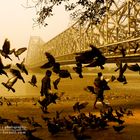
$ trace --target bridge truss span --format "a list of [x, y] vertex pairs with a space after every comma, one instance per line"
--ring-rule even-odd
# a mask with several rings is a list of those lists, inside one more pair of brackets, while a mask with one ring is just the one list
[[[113, 50], [117, 46], [126, 50], [126, 54], [127, 56], [132, 55], [140, 55], [140, 1], [138, 0], [113, 0], [109, 8], [107, 8], [104, 16], [100, 22], [99, 24], [94, 24], [94, 19], [90, 22], [86, 23], [85, 25], [81, 25], [78, 21], [63, 32], [52, 39], [46, 43], [42, 44], [38, 47], [40, 54], [38, 57], [38, 62], [37, 60], [34, 64], [33, 62], [32, 55], [33, 57], [32, 50], [33, 46], [30, 46], [33, 44], [29, 44], [29, 48], [28, 53], [27, 58], [28, 62], [27, 65], [29, 65], [32, 67], [38, 66], [43, 63], [46, 62], [46, 56], [45, 58], [44, 54], [46, 51], [52, 53], [50, 54], [54, 55], [57, 61], [71, 60], [75, 58], [73, 54], [77, 52], [81, 52], [89, 49], [89, 44], [93, 44], [99, 48], [107, 57], [114, 57], [115, 55], [119, 56], [119, 52], [114, 52], [109, 50]], [[107, 7], [109, 6], [108, 0], [105, 1]], [[136, 53], [135, 51], [137, 46], [138, 46]], [[30, 56], [30, 61], [29, 59]]]

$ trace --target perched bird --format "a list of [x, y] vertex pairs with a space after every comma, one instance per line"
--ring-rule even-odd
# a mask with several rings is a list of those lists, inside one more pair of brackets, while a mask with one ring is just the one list
[[120, 125], [118, 126], [113, 126], [114, 130], [119, 133], [121, 131], [126, 127], [124, 125]]
[[33, 86], [36, 86], [37, 88], [36, 82], [37, 84], [37, 79], [35, 75], [32, 75], [31, 81], [27, 81]]
[[11, 61], [13, 60], [9, 57], [10, 56], [8, 55], [13, 53], [13, 50], [10, 50], [10, 43], [8, 39], [6, 38], [2, 47], [2, 50], [0, 50], [1, 55], [6, 58], [10, 59]]
[[133, 116], [133, 112], [130, 110], [129, 109], [126, 113], [127, 116]]
[[20, 72], [24, 72], [27, 76], [28, 74], [28, 72], [24, 64], [25, 60], [25, 57], [21, 63], [16, 63], [16, 66], [22, 71]]
[[55, 123], [50, 121], [49, 119], [47, 123], [48, 129], [48, 131], [53, 135], [54, 135], [61, 131], [61, 127], [57, 124], [55, 124]]
[[13, 86], [16, 82], [18, 78], [19, 77], [15, 76], [13, 77], [8, 79], [8, 81], [6, 83], [2, 82], [2, 86], [3, 85], [9, 90], [7, 91], [12, 90], [14, 92], [15, 92], [15, 88], [14, 90]]
[[14, 53], [15, 57], [19, 58], [17, 59], [20, 60], [19, 55], [20, 55], [28, 49], [25, 47], [22, 48], [20, 48], [16, 50], [14, 48]]
[[10, 69], [10, 72], [15, 76], [17, 76], [17, 78], [22, 80], [23, 82], [24, 83], [25, 83], [24, 79], [21, 74], [19, 70], [15, 69]]
[[42, 125], [41, 125], [37, 122], [34, 121], [34, 117], [31, 117], [31, 122], [29, 121], [30, 124], [35, 127], [41, 127], [42, 129]]
[[27, 122], [29, 119], [29, 117], [24, 117], [17, 115], [17, 117], [20, 121], [25, 122]]
[[42, 140], [42, 139], [37, 137], [32, 134], [34, 132], [36, 132], [36, 129], [28, 130], [30, 129], [24, 129], [26, 130], [21, 130], [23, 131], [23, 135], [25, 135], [28, 140]]
[[119, 120], [121, 117], [123, 117], [123, 114], [116, 110], [115, 111], [115, 112]]

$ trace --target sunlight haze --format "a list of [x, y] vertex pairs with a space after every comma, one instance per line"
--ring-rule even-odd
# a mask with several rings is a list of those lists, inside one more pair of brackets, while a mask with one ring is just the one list
[[[44, 27], [34, 27], [33, 29], [33, 18], [37, 17], [36, 16], [36, 12], [34, 8], [25, 8], [21, 5], [26, 5], [26, 0], [25, 1], [21, 0], [1, 0], [0, 5], [0, 22], [1, 20], [0, 27], [0, 44], [2, 48], [2, 46], [6, 37], [7, 38], [10, 40], [11, 48], [15, 48], [28, 47], [28, 43], [30, 38], [30, 36], [39, 36], [44, 40], [42, 41], [46, 42], [54, 37], [63, 31], [68, 28], [69, 22], [69, 14], [64, 11], [64, 7], [62, 6], [55, 7], [54, 11], [54, 16], [53, 16], [48, 19], [47, 20], [48, 26]], [[23, 54], [25, 58], [25, 55], [26, 53]]]

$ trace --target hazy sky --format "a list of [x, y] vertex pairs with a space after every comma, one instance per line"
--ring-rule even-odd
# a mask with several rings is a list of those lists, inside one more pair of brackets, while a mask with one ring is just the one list
[[45, 42], [49, 40], [55, 36], [60, 33], [68, 27], [69, 21], [69, 17], [68, 13], [64, 12], [64, 8], [62, 7], [63, 6], [55, 8], [57, 9], [54, 16], [48, 19], [48, 23], [49, 25], [44, 28], [44, 27], [39, 28], [39, 27], [33, 28], [35, 29], [32, 28], [33, 24], [33, 18], [35, 18], [35, 13], [36, 15], [35, 9], [27, 9], [21, 6], [26, 4], [26, 0], [1, 0], [0, 3], [0, 44], [2, 47], [5, 38], [7, 38], [9, 39], [11, 44], [11, 48], [15, 48], [26, 47], [28, 46], [28, 42], [31, 35], [36, 36], [40, 36]]

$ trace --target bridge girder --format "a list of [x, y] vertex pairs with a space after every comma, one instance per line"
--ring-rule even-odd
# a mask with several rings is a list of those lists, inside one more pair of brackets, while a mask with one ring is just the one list
[[[79, 52], [84, 51], [89, 49], [88, 47], [90, 43], [94, 44], [96, 46], [101, 49], [102, 52], [107, 56], [113, 56], [117, 54], [109, 51], [110, 48], [115, 48], [117, 44], [120, 48], [122, 46], [126, 49], [127, 55], [132, 54], [133, 54], [133, 50], [136, 46], [140, 44], [140, 2], [137, 0], [114, 0], [109, 10], [107, 9], [104, 17], [100, 24], [95, 25], [93, 22], [94, 20], [89, 23], [85, 25], [81, 25], [77, 22], [63, 32], [44, 44], [40, 44], [40, 47], [36, 48], [39, 50], [39, 54], [35, 56], [39, 59], [37, 61], [33, 63], [34, 58], [33, 55], [38, 52], [36, 52], [32, 49], [30, 48], [34, 48], [33, 44], [29, 43], [29, 46], [27, 58], [28, 62], [27, 65], [37, 66], [47, 60], [44, 54], [46, 51], [51, 53], [51, 54], [55, 56], [58, 61], [64, 59], [62, 60], [71, 59], [66, 57], [76, 52]], [[108, 0], [105, 1], [106, 7], [108, 7]], [[136, 53], [140, 52], [139, 48]], [[29, 58], [30, 56], [30, 60], [29, 62]]]

